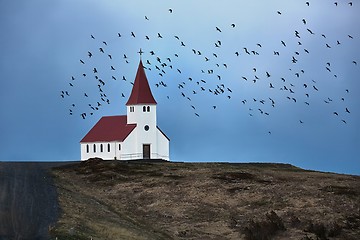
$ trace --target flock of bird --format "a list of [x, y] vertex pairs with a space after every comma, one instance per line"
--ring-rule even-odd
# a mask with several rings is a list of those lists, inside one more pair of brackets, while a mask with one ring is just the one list
[[[161, 49], [148, 49], [144, 46], [140, 53], [149, 80], [152, 85], [152, 91], [165, 91], [169, 100], [175, 98], [172, 91], [166, 89], [175, 88], [178, 93], [177, 97], [183, 100], [192, 110], [195, 117], [201, 117], [201, 108], [210, 108], [215, 110], [219, 108], [217, 97], [233, 101], [246, 111], [249, 117], [269, 116], [273, 114], [279, 102], [300, 105], [309, 108], [313, 105], [319, 105], [317, 95], [323, 96], [321, 84], [317, 84], [323, 79], [312, 79], [302, 63], [306, 62], [314, 49], [308, 48], [306, 43], [314, 37], [323, 44], [318, 47], [330, 51], [343, 45], [350, 44], [356, 38], [350, 34], [346, 36], [339, 36], [339, 39], [332, 39], [317, 29], [309, 29], [311, 19], [301, 18], [302, 27], [293, 31], [293, 37], [289, 40], [279, 39], [276, 49], [269, 49], [266, 42], [258, 42], [245, 46], [234, 46], [231, 55], [226, 55], [221, 49], [225, 47], [221, 35], [226, 31], [236, 31], [237, 23], [231, 23], [227, 26], [214, 26], [213, 30], [218, 38], [209, 42], [213, 46], [205, 51], [194, 47], [179, 35], [168, 36], [159, 32], [148, 34], [134, 32], [120, 33], [113, 34], [115, 39], [130, 39], [143, 38], [146, 43], [152, 41], [167, 41], [177, 46], [171, 54], [161, 55]], [[136, 61], [139, 57], [132, 52], [111, 54], [110, 41], [98, 40], [98, 36], [90, 34], [90, 41], [96, 41], [97, 48], [89, 50], [85, 56], [79, 60], [81, 71], [71, 76], [65, 89], [60, 91], [61, 98], [70, 99], [73, 94], [82, 95], [82, 101], [86, 102], [86, 108], [77, 109], [78, 103], [72, 102], [69, 109], [69, 114], [79, 116], [84, 119], [94, 114], [104, 106], [111, 103], [109, 95], [107, 91], [113, 87], [115, 82], [121, 82], [122, 86], [116, 85], [120, 90], [121, 97], [126, 100], [130, 93], [134, 78], [133, 74], [131, 78], [126, 76], [119, 64], [128, 64]], [[341, 110], [330, 107], [329, 114], [343, 124], [347, 123], [352, 110], [346, 105], [351, 89], [339, 89], [339, 96], [327, 96], [321, 100], [322, 104], [333, 106], [343, 106]], [[319, 70], [327, 73], [329, 78], [340, 80], [343, 78], [331, 61], [325, 61], [318, 64], [322, 65]], [[275, 71], [256, 60], [263, 56], [270, 61], [285, 62], [286, 66], [292, 66], [281, 72]], [[237, 87], [233, 88], [235, 84], [241, 84], [242, 88], [251, 89], [258, 87], [268, 95], [257, 96], [242, 98]], [[181, 59], [190, 57], [198, 62], [199, 69], [195, 71], [183, 67]], [[244, 71], [238, 71], [233, 59], [239, 59], [255, 63], [251, 68]], [[353, 67], [357, 67], [357, 59], [345, 60]], [[82, 89], [76, 89], [79, 81], [86, 82], [87, 86]], [[285, 15], [283, 9], [273, 13], [281, 18]], [[94, 66], [94, 57], [101, 61], [101, 66]], [[305, 119], [298, 119], [299, 124], [305, 124]], [[306, 7], [311, 7], [311, 2], [304, 2]], [[151, 21], [151, 17], [145, 16], [144, 21]], [[173, 9], [168, 9], [168, 14], [173, 14]], [[231, 72], [232, 79], [228, 79], [230, 70], [236, 73]], [[335, 2], [333, 6], [337, 7], [341, 3]], [[353, 3], [349, 1], [348, 6], [352, 7]]]

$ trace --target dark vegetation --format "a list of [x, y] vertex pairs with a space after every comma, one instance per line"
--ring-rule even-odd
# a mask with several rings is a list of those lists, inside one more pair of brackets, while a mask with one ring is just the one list
[[53, 170], [58, 190], [62, 216], [51, 234], [59, 239], [129, 239], [242, 239], [255, 240], [278, 239], [355, 239], [360, 235], [360, 177], [303, 170], [287, 164], [274, 164], [184, 163], [133, 161], [134, 162], [104, 161], [97, 159], [60, 167]]

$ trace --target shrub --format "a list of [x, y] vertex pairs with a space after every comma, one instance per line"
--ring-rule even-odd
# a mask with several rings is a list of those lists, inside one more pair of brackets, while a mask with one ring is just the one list
[[270, 239], [275, 235], [276, 235], [278, 231], [284, 231], [285, 227], [283, 222], [281, 218], [273, 211], [270, 211], [272, 212], [266, 214], [266, 216], [265, 220], [261, 221], [257, 221], [251, 220], [248, 225], [244, 228], [245, 238], [248, 240], [266, 240]]

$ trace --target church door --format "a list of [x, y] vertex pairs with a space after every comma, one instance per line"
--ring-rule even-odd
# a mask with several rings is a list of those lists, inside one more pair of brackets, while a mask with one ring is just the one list
[[143, 159], [150, 159], [150, 144], [143, 144]]

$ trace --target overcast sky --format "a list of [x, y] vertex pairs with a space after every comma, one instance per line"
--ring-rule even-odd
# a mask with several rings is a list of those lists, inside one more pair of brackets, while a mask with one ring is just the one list
[[[345, 1], [339, 1], [338, 5], [326, 0], [310, 1], [308, 6], [305, 0], [287, 1], [240, 1], [236, 0], [222, 1], [174, 1], [55, 0], [11, 1], [0, 0], [0, 71], [1, 75], [0, 102], [0, 160], [78, 160], [80, 156], [79, 141], [102, 116], [126, 114], [125, 105], [131, 90], [139, 61], [139, 48], [144, 52], [142, 58], [153, 93], [158, 103], [158, 124], [171, 140], [170, 158], [175, 161], [275, 162], [288, 163], [307, 169], [345, 173], [360, 174], [360, 80], [360, 5], [355, 0], [352, 5]], [[99, 110], [93, 110], [97, 105], [101, 103]], [[85, 120], [80, 116], [86, 112]], [[103, 92], [99, 92], [99, 83]]]

